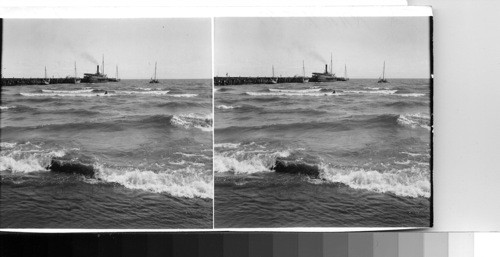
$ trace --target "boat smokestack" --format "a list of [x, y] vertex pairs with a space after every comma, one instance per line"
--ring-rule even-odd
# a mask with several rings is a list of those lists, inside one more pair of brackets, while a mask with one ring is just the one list
[[325, 64], [325, 73], [328, 73], [328, 66], [329, 65]]
[[99, 74], [99, 65], [97, 65], [97, 73], [95, 74]]

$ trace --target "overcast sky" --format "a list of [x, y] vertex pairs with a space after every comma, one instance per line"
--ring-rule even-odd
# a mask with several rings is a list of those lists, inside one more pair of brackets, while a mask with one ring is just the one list
[[82, 77], [84, 73], [95, 73], [96, 65], [101, 63], [103, 53], [105, 60], [105, 72], [110, 77], [115, 77], [115, 66], [119, 65], [119, 77], [123, 79], [144, 78], [150, 78], [154, 72], [154, 62], [158, 62], [158, 78], [162, 79], [191, 78], [210, 78], [212, 73], [211, 34], [211, 19], [203, 19], [79, 19], [72, 20], [50, 19], [28, 20], [26, 19], [4, 20], [2, 61], [2, 73], [4, 77], [43, 77], [46, 65], [48, 75], [57, 77], [74, 76], [74, 62], [77, 62], [78, 77]]
[[306, 75], [310, 76], [312, 72], [323, 72], [325, 64], [330, 64], [330, 53], [333, 53], [333, 72], [343, 76], [345, 63], [347, 66], [348, 76], [352, 78], [377, 78], [381, 75], [383, 63], [386, 60], [386, 77], [401, 78], [429, 78], [430, 69], [429, 44], [429, 17], [396, 17], [378, 18], [374, 17], [352, 18], [338, 18], [215, 18], [215, 75], [225, 76], [226, 72], [231, 76], [271, 76], [273, 64], [275, 69], [275, 75], [291, 76], [302, 74], [302, 60], [305, 61]]

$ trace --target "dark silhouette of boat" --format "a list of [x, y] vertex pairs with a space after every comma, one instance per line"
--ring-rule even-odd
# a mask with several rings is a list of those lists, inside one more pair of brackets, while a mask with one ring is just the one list
[[115, 78], [109, 78], [109, 81], [112, 82], [119, 82], [120, 80], [118, 74], [118, 66], [116, 66], [116, 73]]
[[45, 76], [43, 80], [42, 81], [42, 85], [49, 85], [50, 83], [50, 78], [47, 77], [47, 73], [46, 66], [45, 67]]
[[274, 70], [274, 66], [272, 66], [272, 76], [270, 80], [270, 83], [273, 84], [277, 84], [278, 80], [279, 79], [275, 77]]
[[99, 65], [97, 65], [97, 68], [96, 73], [84, 73], [84, 76], [81, 82], [88, 83], [104, 83], [109, 81], [109, 79], [106, 75], [106, 74], [100, 72], [99, 69]]
[[77, 73], [76, 62], [74, 64], [74, 72], [73, 83], [76, 84], [77, 84], [81, 82], [81, 79], [77, 77]]
[[313, 73], [311, 79], [308, 81], [313, 82], [333, 82], [337, 80], [334, 73], [333, 72], [333, 67], [332, 69], [333, 63], [333, 57], [331, 53], [330, 70], [330, 72], [328, 72], [328, 66], [329, 65], [325, 64], [325, 71], [322, 73], [317, 72]]
[[102, 64], [102, 72], [99, 71], [99, 65], [97, 65], [97, 68], [96, 73], [84, 73], [84, 76], [81, 82], [88, 83], [105, 83], [109, 81], [109, 79], [105, 73], [104, 75], [104, 57], [103, 55]]
[[154, 78], [151, 78], [150, 82], [148, 83], [159, 83], [159, 81], [156, 76], [157, 72], [157, 62], [155, 62], [155, 67]]
[[383, 66], [383, 71], [382, 76], [383, 77], [379, 78], [378, 83], [388, 83], [388, 82], [385, 78], [385, 60]]
[[348, 81], [349, 79], [347, 75], [347, 69], [345, 64], [345, 66], [344, 77], [337, 77], [337, 80], [340, 81]]
[[313, 82], [332, 82], [336, 81], [336, 77], [332, 73], [328, 72], [328, 66], [329, 65], [325, 64], [325, 71], [322, 73], [317, 73], [319, 72], [312, 73], [312, 76], [310, 80], [308, 81]]
[[303, 62], [303, 70], [302, 83], [308, 83], [309, 81], [309, 77], [308, 79], [305, 75], [305, 69], [304, 60]]

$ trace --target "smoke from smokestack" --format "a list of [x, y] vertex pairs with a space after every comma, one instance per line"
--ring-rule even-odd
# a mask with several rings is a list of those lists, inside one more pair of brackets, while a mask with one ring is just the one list
[[82, 52], [84, 53], [82, 53], [79, 55], [88, 61], [96, 65], [100, 64], [99, 63], [93, 56], [88, 53]]
[[318, 61], [322, 63], [326, 63], [328, 62], [324, 57], [324, 56], [314, 49], [311, 49], [311, 46], [309, 45], [304, 44], [303, 42], [296, 41], [294, 42], [290, 42], [291, 46], [290, 48], [286, 49], [288, 52], [292, 53], [300, 52], [298, 53], [303, 53], [305, 58], [312, 58], [316, 61]]
[[323, 56], [318, 53], [314, 51], [308, 51], [306, 54], [306, 56], [310, 56], [314, 58], [314, 59], [323, 63], [327, 63], [327, 61]]

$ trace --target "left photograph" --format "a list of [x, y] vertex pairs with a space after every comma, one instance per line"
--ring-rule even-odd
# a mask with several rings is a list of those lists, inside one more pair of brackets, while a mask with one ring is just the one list
[[207, 229], [213, 227], [213, 143], [211, 19], [21, 19], [3, 20], [1, 73], [0, 160], [0, 228], [137, 229]]

